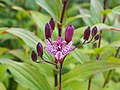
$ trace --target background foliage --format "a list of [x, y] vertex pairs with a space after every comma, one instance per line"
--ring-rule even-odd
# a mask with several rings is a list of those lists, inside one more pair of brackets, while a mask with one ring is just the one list
[[[54, 67], [45, 63], [37, 64], [32, 62], [30, 56], [31, 50], [36, 48], [36, 43], [40, 42], [44, 45], [46, 45], [45, 41], [44, 32], [44, 26], [52, 16], [57, 23], [60, 19], [62, 8], [62, 0], [0, 0], [0, 90], [55, 90], [58, 88], [54, 88], [53, 75], [53, 69]], [[117, 58], [114, 57], [117, 48], [120, 47], [120, 31], [110, 31], [104, 30], [103, 32], [102, 39], [101, 48], [93, 48], [92, 43], [84, 46], [79, 49], [77, 49], [69, 54], [65, 60], [63, 67], [63, 90], [87, 90], [88, 79], [89, 77], [93, 78], [92, 83], [91, 90], [120, 90], [120, 52]], [[75, 27], [74, 41], [74, 45], [81, 43], [83, 39], [82, 38], [84, 30], [87, 25], [92, 27], [96, 25], [99, 29], [112, 26], [113, 27], [120, 28], [120, 0], [107, 0], [109, 1], [108, 5], [109, 9], [103, 11], [103, 0], [69, 0], [65, 16], [63, 28], [65, 28], [66, 25], [71, 24]], [[108, 83], [106, 88], [103, 89], [102, 86], [107, 74], [109, 69], [114, 69]], [[52, 61], [54, 60], [52, 56], [46, 51], [44, 51], [44, 57]], [[102, 24], [102, 14], [107, 14], [106, 24]], [[54, 31], [54, 35], [53, 39], [57, 39], [57, 27]], [[96, 57], [97, 53], [101, 55], [100, 60], [96, 62]], [[64, 31], [63, 34], [64, 37]]]

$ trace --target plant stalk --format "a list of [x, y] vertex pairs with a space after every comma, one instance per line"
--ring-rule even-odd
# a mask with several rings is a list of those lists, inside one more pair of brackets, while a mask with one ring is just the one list
[[63, 22], [65, 12], [68, 0], [63, 0], [63, 7], [61, 15], [60, 23], [58, 23], [58, 36], [61, 36], [62, 30], [62, 25], [61, 25]]
[[62, 90], [62, 62], [60, 65], [59, 78], [59, 90]]
[[[100, 31], [100, 37], [98, 43], [98, 47], [99, 49], [101, 45], [101, 41], [102, 31]], [[108, 5], [106, 4], [108, 4], [108, 0], [104, 0], [104, 10], [106, 10]], [[102, 23], [105, 23], [106, 19], [106, 15], [103, 15], [103, 18]], [[96, 59], [99, 60], [100, 55], [98, 55], [97, 54]]]
[[91, 86], [91, 84], [92, 78], [89, 78], [88, 85], [88, 90], [90, 90]]
[[56, 87], [58, 84], [58, 75], [56, 70], [58, 69], [57, 65], [56, 64], [54, 71], [54, 86]]

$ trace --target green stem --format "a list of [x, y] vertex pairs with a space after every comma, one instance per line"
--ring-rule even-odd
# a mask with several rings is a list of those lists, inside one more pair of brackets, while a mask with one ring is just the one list
[[88, 85], [88, 90], [90, 90], [91, 86], [91, 84], [92, 78], [89, 78]]
[[107, 77], [103, 85], [103, 89], [105, 87], [108, 82], [110, 75], [112, 71], [111, 69], [108, 73]]
[[54, 70], [54, 86], [56, 87], [58, 84], [58, 75], [56, 70], [58, 69], [57, 64]]
[[60, 66], [59, 79], [59, 90], [62, 90], [62, 64], [61, 62]]

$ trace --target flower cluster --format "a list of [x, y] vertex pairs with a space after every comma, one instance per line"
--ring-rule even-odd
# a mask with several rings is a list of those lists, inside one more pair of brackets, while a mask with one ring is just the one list
[[[51, 19], [45, 26], [45, 32], [46, 42], [48, 45], [44, 47], [44, 49], [48, 50], [53, 56], [55, 59], [55, 63], [62, 63], [63, 60], [66, 55], [76, 47], [71, 45], [73, 44], [73, 42], [72, 38], [74, 33], [74, 27], [72, 25], [68, 25], [66, 28], [65, 33], [65, 40], [60, 36], [58, 36], [58, 39], [54, 41], [52, 39], [52, 34], [55, 27], [55, 23], [52, 17]], [[36, 47], [38, 55], [34, 52], [36, 51], [32, 51], [32, 52], [31, 56], [33, 61], [36, 61], [37, 60], [37, 56], [38, 56], [42, 57], [43, 53], [43, 48], [42, 44], [40, 42], [36, 45], [38, 46]]]
[[[83, 43], [78, 45], [79, 46], [72, 46], [73, 42], [72, 37], [73, 39], [74, 31], [74, 27], [72, 25], [68, 25], [65, 30], [65, 39], [62, 38], [62, 36], [58, 36], [57, 40], [53, 41], [52, 38], [53, 31], [55, 27], [55, 23], [52, 17], [49, 22], [50, 23], [46, 23], [45, 28], [45, 34], [47, 46], [44, 46], [44, 50], [45, 48], [55, 59], [55, 63], [62, 63], [65, 57], [68, 53], [76, 48], [78, 48], [83, 45], [89, 43], [94, 39], [94, 41], [98, 40], [100, 37], [100, 35], [96, 33], [98, 32], [96, 25], [95, 28], [94, 26], [91, 32], [90, 27], [87, 27], [84, 32], [84, 38], [83, 36], [84, 41]], [[37, 55], [35, 52], [36, 51], [32, 51], [31, 57], [33, 61], [36, 61], [38, 56], [39, 56], [44, 60], [42, 57], [43, 55], [43, 47], [41, 43], [39, 42], [36, 47], [37, 51]], [[90, 33], [92, 37], [89, 41]]]

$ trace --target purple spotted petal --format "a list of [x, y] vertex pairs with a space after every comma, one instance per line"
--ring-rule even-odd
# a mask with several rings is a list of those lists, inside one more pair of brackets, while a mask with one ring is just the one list
[[62, 37], [57, 37], [59, 38], [55, 41], [53, 41], [51, 42], [53, 43], [49, 42], [48, 38], [46, 41], [48, 45], [44, 47], [44, 48], [50, 52], [55, 58], [56, 63], [57, 62], [61, 62], [66, 55], [72, 50], [76, 47], [71, 45], [73, 44], [73, 41], [71, 41], [67, 44], [66, 45], [66, 41], [63, 40]]

